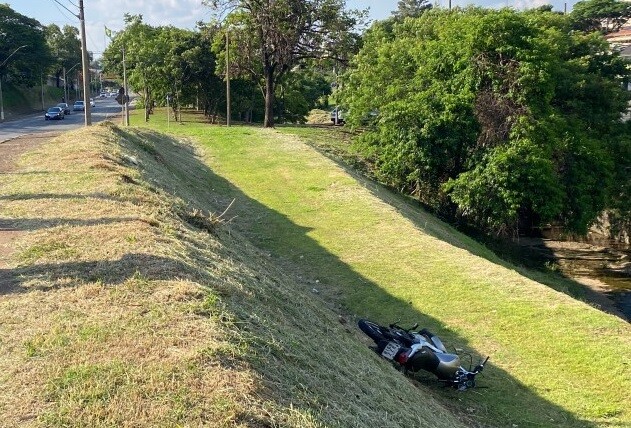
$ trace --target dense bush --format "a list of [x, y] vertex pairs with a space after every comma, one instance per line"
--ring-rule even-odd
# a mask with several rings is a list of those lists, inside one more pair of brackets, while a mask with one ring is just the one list
[[401, 23], [385, 22], [374, 25], [366, 36], [364, 46], [344, 78], [343, 101], [349, 112], [347, 120], [352, 126], [369, 125], [360, 142], [361, 150], [373, 157], [382, 181], [411, 193], [438, 210], [493, 232], [515, 233], [519, 228], [550, 222], [562, 223], [569, 231], [583, 233], [609, 203], [620, 186], [620, 159], [615, 155], [628, 134], [622, 131], [621, 113], [627, 109], [628, 94], [621, 85], [629, 73], [624, 62], [599, 35], [572, 31], [569, 17], [542, 10], [524, 11], [471, 9], [432, 10], [415, 19], [408, 19]]

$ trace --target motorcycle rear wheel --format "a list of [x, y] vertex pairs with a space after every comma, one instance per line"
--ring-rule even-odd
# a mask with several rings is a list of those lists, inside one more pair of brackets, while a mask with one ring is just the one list
[[359, 328], [377, 344], [382, 341], [386, 341], [387, 337], [384, 334], [384, 330], [388, 330], [386, 328], [367, 320], [361, 319], [358, 323]]

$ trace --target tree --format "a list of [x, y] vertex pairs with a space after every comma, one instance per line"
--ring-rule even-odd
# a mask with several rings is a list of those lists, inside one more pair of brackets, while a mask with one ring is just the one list
[[618, 190], [615, 171], [621, 166], [614, 149], [624, 153], [624, 146], [613, 144], [619, 141], [621, 113], [626, 111], [629, 95], [621, 86], [630, 73], [625, 64], [600, 35], [572, 32], [568, 16], [538, 10], [525, 12], [470, 8], [456, 11], [432, 10], [418, 18], [396, 23], [391, 29], [382, 25], [373, 26], [365, 38], [363, 48], [344, 77], [343, 104], [348, 108], [347, 123], [355, 126], [369, 124], [360, 142], [361, 149], [374, 160], [380, 178], [386, 183], [411, 193], [441, 213], [496, 233], [516, 233], [522, 228], [554, 221], [566, 226], [569, 231], [583, 233], [608, 205]]
[[398, 3], [397, 10], [392, 12], [393, 16], [397, 19], [400, 20], [407, 17], [411, 17], [415, 18], [420, 16], [425, 11], [432, 8], [431, 2], [430, 4], [428, 0], [399, 0]]
[[315, 107], [320, 108], [324, 107], [321, 103], [323, 96], [331, 94], [331, 85], [326, 79], [324, 74], [311, 64], [311, 65], [296, 70], [290, 74], [278, 85], [277, 96], [277, 109], [279, 119], [294, 123], [304, 123], [306, 117], [311, 109]]
[[51, 57], [46, 42], [42, 25], [38, 21], [20, 14], [16, 12], [7, 5], [0, 3], [0, 35], [2, 35], [2, 43], [0, 43], [0, 64], [11, 56], [9, 61], [0, 68], [0, 80], [10, 76], [11, 80], [17, 83], [28, 85], [39, 83], [41, 76], [51, 63]]
[[629, 2], [617, 0], [583, 0], [575, 4], [571, 13], [571, 16], [574, 23], [574, 27], [582, 31], [599, 31], [605, 34], [617, 31], [631, 19], [631, 5]]
[[[75, 27], [65, 25], [62, 30], [55, 24], [51, 24], [45, 28], [44, 32], [54, 63], [52, 67], [56, 78], [56, 86], [60, 87], [60, 80], [64, 69], [69, 70], [74, 66], [82, 61], [81, 46], [81, 42], [79, 38], [79, 30]], [[78, 67], [76, 72], [79, 73]]]
[[[340, 0], [206, 0], [203, 2], [216, 9], [229, 8], [233, 11], [227, 22], [234, 26], [234, 31], [246, 34], [249, 42], [233, 52], [243, 52], [242, 58], [246, 58], [250, 61], [244, 69], [253, 70], [252, 66], [258, 63], [256, 73], [263, 81], [265, 104], [264, 127], [274, 127], [274, 110], [276, 86], [290, 70], [304, 60], [312, 58], [335, 58], [341, 60], [347, 59], [351, 48], [358, 39], [351, 31], [355, 27], [360, 14], [344, 10], [345, 2]], [[233, 29], [229, 28], [231, 36]]]
[[122, 55], [125, 50], [127, 72], [129, 83], [142, 93], [141, 103], [145, 108], [145, 120], [148, 120], [154, 103], [164, 104], [168, 94], [172, 100], [169, 104], [178, 109], [182, 104], [197, 102], [200, 96], [205, 104], [205, 111], [209, 111], [211, 100], [221, 94], [219, 80], [215, 74], [215, 57], [211, 50], [211, 43], [214, 33], [210, 27], [204, 29], [203, 33], [180, 29], [170, 26], [154, 27], [143, 22], [141, 15], [125, 15], [125, 29], [116, 34], [103, 56], [104, 69], [122, 75]]

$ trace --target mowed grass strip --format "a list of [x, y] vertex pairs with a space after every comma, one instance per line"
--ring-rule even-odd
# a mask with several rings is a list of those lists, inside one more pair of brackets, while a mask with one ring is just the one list
[[2, 287], [0, 298], [0, 423], [4, 427], [79, 427], [172, 426], [243, 427], [404, 426], [457, 428], [471, 425], [468, 415], [454, 414], [432, 397], [431, 391], [412, 385], [355, 339], [353, 327], [343, 324], [313, 288], [285, 273], [267, 251], [263, 252], [233, 228], [241, 221], [231, 209], [221, 216], [236, 195], [223, 191], [232, 185], [202, 162], [201, 151], [192, 144], [147, 130], [123, 130], [107, 123], [65, 135], [22, 157], [19, 169], [5, 176], [0, 186], [0, 217], [5, 225], [25, 233], [15, 241], [16, 250], [1, 276], [12, 277], [11, 287]]
[[[394, 194], [320, 154], [303, 140], [287, 133], [306, 133], [301, 129], [264, 130], [251, 127], [218, 127], [201, 124], [197, 116], [191, 116], [183, 123], [171, 127], [170, 131], [194, 138], [204, 145], [209, 166], [230, 183], [216, 190], [236, 199], [233, 210], [238, 219], [234, 222], [249, 238], [279, 260], [297, 279], [343, 303], [349, 312], [385, 323], [399, 319], [406, 325], [417, 321], [440, 334], [447, 342], [470, 350], [476, 356], [491, 355], [491, 364], [478, 383], [490, 387], [454, 396], [450, 391], [435, 389], [445, 404], [456, 404], [460, 412], [471, 414], [480, 423], [492, 426], [566, 426], [631, 426], [631, 401], [627, 392], [631, 382], [631, 330], [628, 323], [539, 282], [557, 283], [559, 289], [572, 287], [571, 283], [514, 268], [498, 260], [486, 249]], [[161, 117], [156, 116], [149, 125], [165, 130]]]

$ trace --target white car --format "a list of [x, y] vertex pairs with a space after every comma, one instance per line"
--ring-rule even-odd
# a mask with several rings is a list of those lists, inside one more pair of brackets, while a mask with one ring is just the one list
[[334, 125], [344, 125], [345, 123], [345, 119], [344, 112], [338, 107], [336, 107], [332, 112], [331, 110], [330, 117], [333, 124]]
[[73, 106], [73, 111], [83, 111], [85, 110], [84, 101], [75, 101], [74, 105]]

